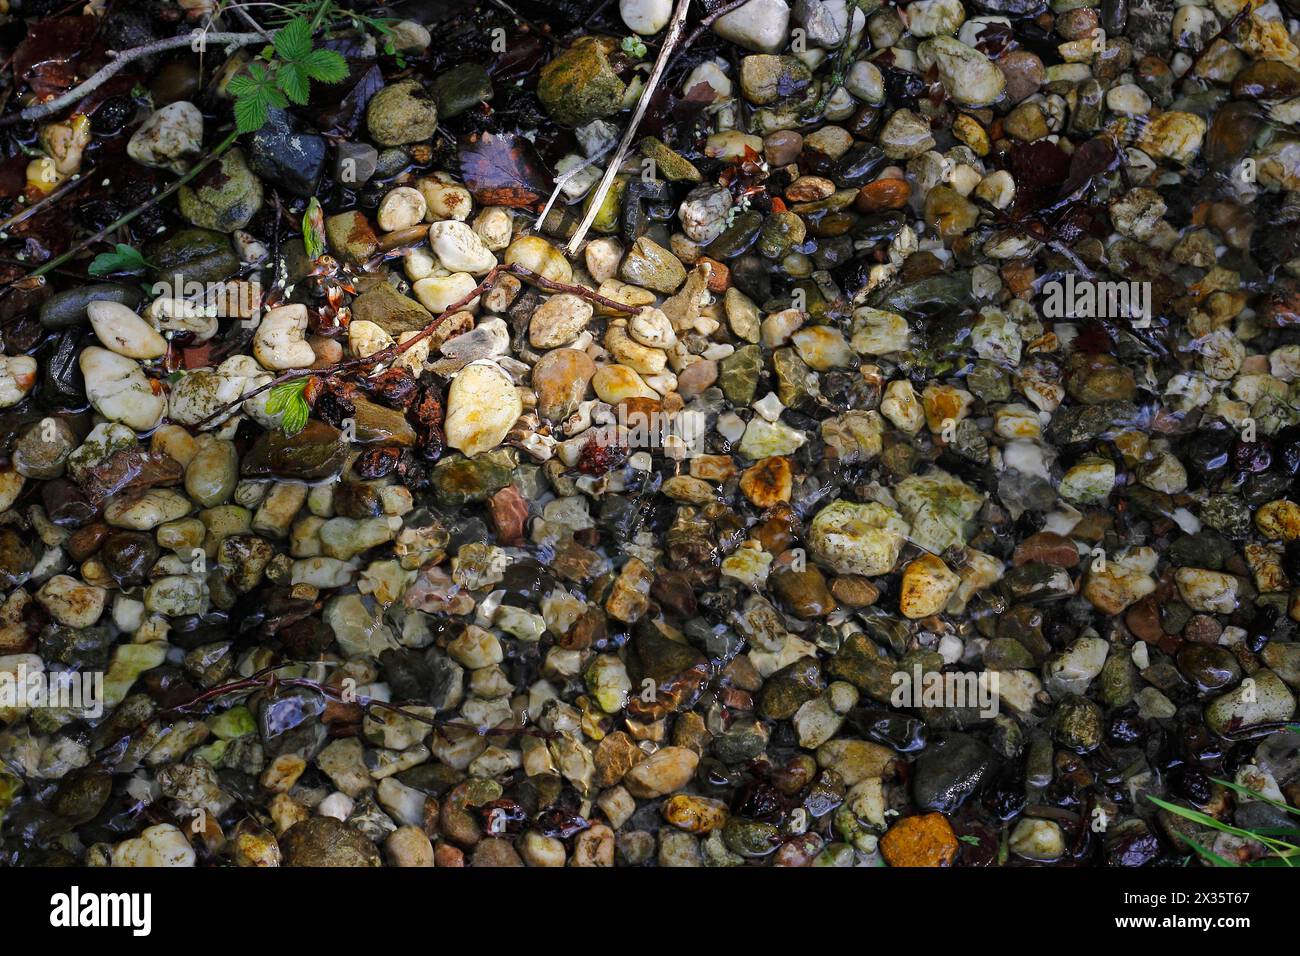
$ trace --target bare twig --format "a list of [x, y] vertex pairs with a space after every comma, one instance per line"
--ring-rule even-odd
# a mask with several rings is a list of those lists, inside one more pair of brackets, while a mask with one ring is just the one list
[[634, 140], [639, 124], [648, 108], [657, 86], [666, 70], [669, 61], [681, 35], [691, 0], [677, 0], [677, 4], [665, 38], [652, 71], [618, 147], [609, 164], [585, 215], [566, 248], [569, 255], [575, 255], [600, 209], [604, 199]]
[[240, 47], [265, 42], [260, 33], [207, 33], [195, 32], [160, 40], [118, 53], [111, 61], [82, 83], [54, 99], [27, 107], [19, 112], [0, 119], [0, 127], [41, 119], [76, 103], [95, 90], [131, 62], [161, 52], [191, 46], [197, 43]]
[[[0, 265], [7, 265], [25, 269], [30, 268], [31, 263], [5, 256], [0, 256]], [[51, 272], [63, 275], [81, 282], [86, 281], [84, 276], [66, 269], [55, 269]], [[14, 284], [22, 280], [21, 276], [0, 288], [0, 294], [5, 294], [13, 288]], [[9, 322], [0, 324], [6, 326]], [[10, 322], [15, 321], [11, 318]]]
[[1073, 250], [1063, 241], [1051, 238], [1048, 242], [1049, 247], [1068, 260], [1086, 280], [1091, 281], [1095, 278], [1095, 274], [1087, 264], [1083, 262]]
[[[458, 730], [482, 736], [512, 736], [517, 734], [545, 738], [555, 737], [554, 733], [531, 727], [481, 727], [474, 724], [428, 716], [406, 709], [410, 707], [431, 707], [428, 703], [417, 701], [390, 702], [359, 695], [348, 699], [340, 688], [302, 677], [280, 677], [278, 672], [286, 668], [327, 662], [287, 661], [265, 667], [244, 678], [235, 679], [201, 691], [182, 702], [154, 713], [149, 719], [137, 725], [126, 737], [137, 738], [157, 721], [200, 711], [206, 705], [231, 695], [264, 690], [273, 694], [281, 687], [305, 689], [332, 700], [358, 705], [366, 715], [374, 717], [373, 711], [378, 710], [394, 713], [434, 728]], [[120, 738], [98, 753], [99, 759], [120, 742]]]
[[696, 42], [718, 19], [746, 4], [750, 0], [730, 0], [725, 4], [707, 16], [703, 18], [671, 57], [669, 66], [673, 65], [677, 58]]
[[1175, 87], [1175, 92], [1181, 92], [1184, 83], [1194, 75], [1201, 62], [1221, 38], [1230, 42], [1230, 37], [1234, 34], [1247, 17], [1251, 15], [1255, 5], [1247, 3], [1230, 19], [1225, 23], [1221, 30], [1202, 45], [1200, 50], [1179, 79]]
[[269, 42], [273, 42], [273, 36], [256, 21], [240, 3], [234, 3], [223, 9], [233, 11], [245, 24], [260, 34]]
[[364, 357], [332, 364], [323, 368], [293, 369], [273, 378], [269, 381], [245, 392], [232, 401], [223, 405], [195, 424], [193, 428], [198, 431], [211, 422], [220, 419], [248, 400], [286, 382], [307, 378], [335, 375], [371, 368], [392, 361], [434, 333], [446, 319], [465, 308], [493, 285], [499, 275], [504, 273], [516, 275], [551, 291], [571, 293], [602, 307], [627, 314], [635, 314], [639, 309], [611, 299], [582, 286], [554, 281], [517, 264], [505, 264], [493, 268], [476, 287], [433, 319], [414, 336]]
[[613, 148], [613, 142], [608, 142], [594, 155], [586, 159], [577, 166], [556, 178], [553, 192], [534, 223], [539, 230], [553, 206], [561, 193], [563, 186], [580, 173], [598, 161]]
[[507, 3], [503, 0], [489, 0], [491, 4], [506, 13], [517, 21], [524, 24], [540, 36], [545, 36], [544, 32], [540, 27], [521, 15]]
[[407, 707], [427, 707], [431, 705], [417, 701], [407, 701], [395, 703], [359, 695], [349, 701], [339, 688], [304, 678], [283, 678], [276, 681], [279, 686], [305, 688], [342, 703], [355, 703], [368, 715], [373, 717], [372, 710], [381, 710], [390, 712], [435, 728], [451, 728], [483, 736], [511, 736], [515, 734], [542, 737], [554, 737], [553, 733], [536, 728], [520, 727], [494, 727], [486, 728], [473, 724], [436, 718], [410, 711]]
[[629, 314], [635, 314], [640, 311], [640, 307], [633, 306], [611, 299], [582, 286], [551, 280], [524, 267], [512, 264], [498, 267], [502, 270], [528, 280], [551, 291], [558, 292], [568, 292], [608, 309]]
[[95, 171], [93, 167], [83, 173], [75, 174], [61, 186], [38, 201], [0, 223], [0, 233], [3, 233], [26, 220], [44, 208], [56, 202], [69, 193], [82, 186]]
[[77, 244], [66, 252], [44, 264], [30, 274], [27, 278], [34, 278], [43, 275], [69, 260], [86, 248], [102, 240], [122, 226], [132, 221], [145, 211], [168, 197], [194, 178], [205, 168], [220, 157], [235, 141], [237, 133], [232, 131], [217, 147], [184, 175], [142, 204], [90, 237]]
[[814, 113], [819, 116], [824, 112], [830, 97], [837, 89], [843, 85], [849, 62], [854, 58], [861, 41], [861, 33], [854, 37], [853, 22], [858, 12], [860, 0], [850, 0], [847, 4], [847, 16], [844, 38], [832, 53], [833, 69], [829, 80], [822, 95], [817, 102]]

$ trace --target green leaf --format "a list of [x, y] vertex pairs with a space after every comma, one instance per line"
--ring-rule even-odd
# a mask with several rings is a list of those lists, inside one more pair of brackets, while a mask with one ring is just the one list
[[280, 426], [286, 435], [294, 435], [304, 428], [310, 416], [310, 408], [304, 397], [304, 392], [310, 380], [307, 376], [282, 383], [272, 388], [265, 407], [268, 415], [281, 415]]
[[[1261, 843], [1272, 852], [1277, 854], [1294, 849], [1291, 845], [1254, 831], [1227, 824], [1202, 812], [1180, 806], [1148, 795], [1150, 801], [1163, 809], [1196, 823], [1214, 830]], [[1203, 852], [1188, 838], [1180, 834], [1182, 838], [1193, 845], [1198, 851]]]
[[309, 89], [309, 78], [301, 66], [295, 63], [285, 63], [277, 69], [276, 80], [280, 90], [293, 102], [299, 105], [306, 105], [308, 101]]
[[273, 415], [285, 410], [292, 403], [299, 401], [306, 402], [302, 397], [309, 380], [306, 376], [285, 382], [275, 386], [270, 391], [266, 406], [267, 413]]
[[275, 86], [271, 76], [263, 66], [254, 63], [249, 65], [247, 74], [242, 74], [232, 79], [229, 89], [236, 98], [234, 107], [235, 111], [237, 130], [241, 134], [255, 131], [263, 126], [267, 120], [269, 108], [275, 106], [282, 108], [288, 105], [287, 101]]
[[289, 105], [289, 101], [280, 90], [274, 87], [269, 87], [266, 91], [266, 98], [270, 106], [280, 109], [286, 109]]
[[98, 277], [116, 273], [137, 273], [145, 271], [150, 265], [140, 252], [129, 245], [119, 243], [115, 247], [115, 251], [111, 253], [101, 253], [95, 257], [88, 269], [89, 274]]
[[297, 61], [312, 51], [311, 25], [305, 17], [299, 17], [290, 21], [275, 34], [274, 39], [275, 50], [279, 57], [286, 61]]
[[241, 134], [254, 132], [262, 127], [268, 119], [269, 111], [267, 100], [260, 92], [236, 99], [234, 106], [237, 131]]
[[291, 436], [301, 431], [305, 426], [309, 417], [309, 409], [306, 402], [300, 399], [297, 403], [290, 406], [281, 419], [281, 427], [285, 434]]
[[1251, 828], [1251, 832], [1262, 836], [1296, 838], [1300, 838], [1300, 829], [1294, 827], [1272, 826], [1257, 826]]
[[348, 76], [348, 68], [346, 60], [336, 51], [322, 49], [313, 51], [298, 60], [298, 64], [303, 68], [311, 79], [328, 84], [340, 82]]
[[249, 75], [241, 73], [230, 80], [227, 88], [229, 93], [235, 97], [243, 97], [257, 94], [262, 86]]

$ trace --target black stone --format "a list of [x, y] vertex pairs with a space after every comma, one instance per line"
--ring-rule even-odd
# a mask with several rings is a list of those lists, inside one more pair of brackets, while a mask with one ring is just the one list
[[272, 108], [266, 124], [252, 135], [249, 152], [249, 165], [253, 172], [268, 182], [295, 196], [308, 197], [315, 193], [322, 175], [327, 158], [327, 145], [324, 138], [310, 131], [308, 127], [288, 111]]
[[988, 747], [971, 737], [960, 734], [951, 734], [922, 752], [915, 765], [913, 783], [913, 794], [916, 804], [923, 809], [949, 814], [957, 810], [980, 786], [993, 765], [993, 753]]

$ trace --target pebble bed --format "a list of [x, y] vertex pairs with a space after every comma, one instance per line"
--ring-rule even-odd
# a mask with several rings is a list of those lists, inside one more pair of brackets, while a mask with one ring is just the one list
[[[542, 34], [488, 9], [453, 26], [397, 20], [383, 39], [342, 33], [351, 74], [329, 103], [282, 110], [118, 236], [139, 246], [148, 272], [75, 278], [86, 262], [10, 286], [0, 308], [0, 674], [102, 674], [100, 707], [39, 706], [0, 696], [0, 860], [10, 865], [179, 866], [1197, 866], [1188, 838], [1236, 864], [1262, 859], [1265, 845], [1158, 808], [1154, 796], [1244, 830], [1285, 825], [1300, 802], [1300, 639], [1300, 9], [1293, 0], [913, 0], [751, 0], [723, 14], [698, 3], [677, 32], [670, 0], [559, 4]], [[229, 85], [255, 50], [161, 59], [138, 88], [32, 125], [29, 200], [108, 156], [162, 184], [191, 169], [230, 128]], [[598, 185], [668, 37], [676, 49], [610, 189]], [[139, 14], [156, 36], [186, 27]]]

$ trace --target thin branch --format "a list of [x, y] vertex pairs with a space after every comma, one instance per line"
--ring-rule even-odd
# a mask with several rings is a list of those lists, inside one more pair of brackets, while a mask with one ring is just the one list
[[739, 8], [749, 2], [749, 0], [730, 0], [726, 4], [702, 19], [688, 36], [671, 58], [669, 66], [673, 64], [679, 56], [691, 46], [721, 17]]
[[64, 184], [35, 203], [10, 217], [0, 224], [0, 234], [5, 232], [29, 218], [47, 206], [56, 202], [63, 197], [81, 186], [95, 173], [95, 167], [82, 173], [73, 174]]
[[108, 226], [74, 246], [66, 252], [44, 264], [25, 278], [36, 278], [52, 270], [72, 258], [86, 248], [104, 239], [121, 226], [130, 222], [147, 210], [175, 193], [178, 189], [196, 177], [199, 173], [222, 155], [235, 141], [238, 132], [232, 131], [216, 148], [181, 177], [163, 190], [130, 212], [120, 217]]
[[1175, 87], [1175, 92], [1180, 93], [1185, 82], [1194, 75], [1202, 61], [1220, 39], [1231, 41], [1230, 38], [1253, 11], [1256, 5], [1247, 3], [1229, 20], [1225, 23], [1221, 30], [1202, 45], [1200, 50], [1179, 79]]
[[233, 11], [245, 24], [257, 32], [266, 39], [268, 43], [273, 43], [273, 36], [268, 32], [248, 13], [243, 4], [238, 3], [234, 3], [224, 9]]
[[358, 695], [350, 701], [336, 688], [303, 678], [287, 678], [277, 681], [281, 686], [300, 687], [315, 691], [328, 698], [344, 703], [355, 703], [369, 716], [377, 720], [372, 711], [379, 710], [390, 712], [435, 728], [448, 728], [461, 730], [483, 736], [512, 736], [516, 734], [552, 739], [556, 734], [539, 728], [519, 727], [481, 727], [474, 724], [437, 718], [409, 711], [407, 707], [428, 707], [433, 705], [416, 701], [406, 701], [395, 703]]
[[555, 179], [555, 184], [552, 194], [536, 219], [535, 226], [540, 229], [551, 209], [559, 197], [563, 187], [580, 173], [597, 162], [613, 148], [612, 141], [605, 144], [597, 153]]
[[818, 117], [823, 114], [830, 97], [844, 82], [849, 63], [856, 55], [862, 34], [854, 37], [853, 22], [858, 12], [860, 0], [850, 0], [846, 5], [847, 18], [844, 38], [831, 54], [833, 68], [829, 79], [825, 86], [825, 90], [817, 102], [814, 112]]
[[27, 107], [19, 112], [0, 119], [0, 128], [23, 122], [42, 119], [78, 102], [100, 86], [131, 62], [158, 53], [193, 45], [196, 41], [232, 47], [240, 47], [265, 42], [260, 33], [205, 33], [196, 32], [163, 39], [118, 53], [111, 61], [85, 81], [65, 93], [46, 102]]
[[414, 336], [364, 357], [344, 361], [321, 368], [293, 369], [273, 378], [269, 381], [245, 392], [232, 401], [223, 405], [192, 426], [196, 430], [200, 430], [210, 423], [227, 415], [243, 403], [283, 383], [305, 378], [328, 376], [369, 368], [392, 361], [434, 333], [446, 319], [465, 308], [493, 285], [499, 275], [510, 274], [526, 279], [550, 291], [571, 293], [607, 309], [631, 315], [640, 309], [601, 295], [583, 286], [554, 281], [517, 264], [495, 266], [476, 287], [433, 319]]
[[[30, 268], [31, 263], [5, 256], [0, 256], [0, 265], [7, 265], [25, 269]], [[79, 282], [85, 282], [85, 276], [65, 269], [53, 269], [51, 271], [75, 280]], [[0, 294], [6, 293], [18, 282], [22, 281], [22, 276], [1, 287]], [[0, 323], [6, 325], [17, 319], [10, 319], [8, 323]]]
[[630, 148], [638, 128], [680, 38], [691, 0], [677, 0], [677, 5], [665, 39], [658, 55], [653, 69], [613, 158], [608, 166], [595, 194], [581, 223], [566, 247], [569, 255], [576, 255], [586, 234], [600, 211], [604, 199]]
[[1069, 261], [1086, 280], [1091, 281], [1095, 278], [1095, 274], [1087, 264], [1083, 262], [1069, 246], [1061, 240], [1054, 238], [1047, 241], [1048, 246]]
[[540, 36], [546, 36], [540, 27], [521, 15], [503, 0], [488, 0], [491, 4], [509, 15], [519, 22], [523, 23]]
[[[287, 667], [324, 662], [286, 661], [265, 667], [244, 678], [240, 678], [198, 692], [185, 701], [156, 712], [126, 735], [130, 739], [137, 738], [157, 721], [198, 711], [208, 704], [230, 695], [265, 690], [273, 694], [278, 688], [285, 687], [305, 689], [337, 702], [357, 704], [365, 714], [375, 719], [373, 711], [380, 710], [397, 714], [434, 728], [459, 730], [481, 736], [512, 736], [517, 734], [542, 738], [554, 738], [556, 733], [533, 727], [484, 727], [459, 721], [441, 719], [410, 711], [407, 707], [431, 707], [428, 703], [413, 701], [394, 703], [360, 695], [348, 700], [340, 689], [305, 678], [281, 678], [277, 672]], [[122, 737], [97, 752], [97, 759], [118, 745]]]

